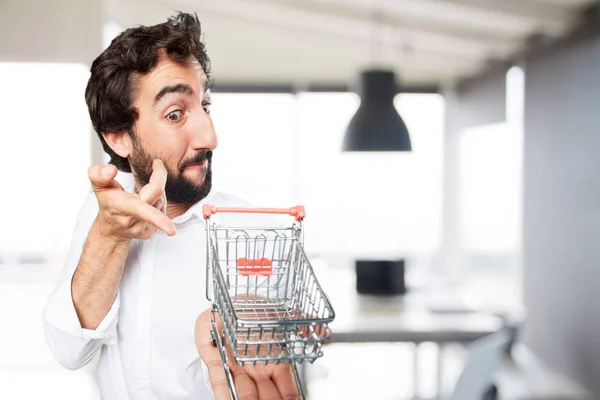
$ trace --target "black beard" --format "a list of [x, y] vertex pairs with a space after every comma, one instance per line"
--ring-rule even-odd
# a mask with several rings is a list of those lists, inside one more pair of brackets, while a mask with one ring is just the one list
[[[197, 203], [203, 199], [210, 193], [212, 186], [212, 151], [203, 151], [198, 153], [191, 159], [181, 164], [181, 166], [177, 174], [167, 169], [168, 173], [165, 191], [167, 202], [192, 205]], [[160, 157], [154, 157], [147, 153], [134, 141], [134, 150], [135, 156], [129, 158], [130, 165], [134, 175], [142, 186], [148, 184], [153, 171], [152, 166], [153, 160]], [[183, 174], [183, 170], [188, 166], [200, 163], [206, 160], [207, 162], [205, 176], [202, 184], [198, 186], [188, 180]], [[167, 163], [161, 159], [166, 168]]]

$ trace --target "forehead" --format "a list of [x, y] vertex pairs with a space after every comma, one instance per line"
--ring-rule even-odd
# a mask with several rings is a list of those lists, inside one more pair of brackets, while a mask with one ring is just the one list
[[191, 57], [183, 63], [177, 62], [162, 53], [160, 54], [157, 64], [153, 70], [146, 74], [139, 74], [135, 77], [137, 90], [139, 95], [137, 100], [140, 101], [148, 100], [148, 97], [154, 98], [157, 93], [166, 86], [170, 86], [178, 84], [185, 83], [192, 87], [198, 96], [202, 95], [207, 79], [206, 75], [198, 61], [193, 57]]

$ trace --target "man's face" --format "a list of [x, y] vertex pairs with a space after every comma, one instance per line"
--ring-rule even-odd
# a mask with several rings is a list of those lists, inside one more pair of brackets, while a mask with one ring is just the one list
[[162, 54], [156, 67], [149, 74], [138, 76], [134, 84], [135, 101], [134, 105], [138, 112], [138, 118], [133, 128], [132, 149], [129, 160], [134, 175], [138, 184], [142, 186], [148, 183], [151, 175], [153, 159], [159, 158], [169, 172], [165, 189], [167, 201], [175, 203], [194, 204], [207, 196], [211, 188], [211, 163], [212, 151], [217, 147], [217, 140], [209, 113], [210, 99], [210, 92], [206, 86], [206, 76], [197, 60], [192, 59], [184, 65], [176, 62]]

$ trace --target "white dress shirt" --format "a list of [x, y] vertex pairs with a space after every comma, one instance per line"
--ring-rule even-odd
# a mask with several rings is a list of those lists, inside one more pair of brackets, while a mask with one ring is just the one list
[[[71, 293], [71, 280], [78, 264], [87, 235], [98, 212], [97, 201], [93, 193], [86, 201], [79, 215], [65, 266], [44, 311], [44, 325], [50, 349], [60, 364], [69, 369], [78, 369], [90, 361], [97, 352], [101, 352], [96, 373], [102, 400], [190, 399], [199, 400], [214, 398], [206, 370], [194, 343], [194, 326], [198, 315], [212, 305], [206, 298], [206, 239], [205, 222], [202, 217], [202, 204], [207, 203], [219, 206], [246, 207], [247, 203], [235, 197], [213, 192], [206, 198], [192, 207], [184, 214], [172, 220], [178, 232], [171, 238], [159, 230], [149, 240], [132, 240], [117, 296], [111, 309], [96, 330], [83, 329], [76, 314]], [[216, 214], [211, 220], [232, 225], [241, 214]]]

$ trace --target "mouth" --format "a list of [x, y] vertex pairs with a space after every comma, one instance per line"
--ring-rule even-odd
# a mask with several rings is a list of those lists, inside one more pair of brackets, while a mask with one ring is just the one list
[[204, 168], [207, 164], [208, 161], [206, 160], [204, 160], [199, 163], [198, 163], [185, 167], [185, 169], [200, 168]]

